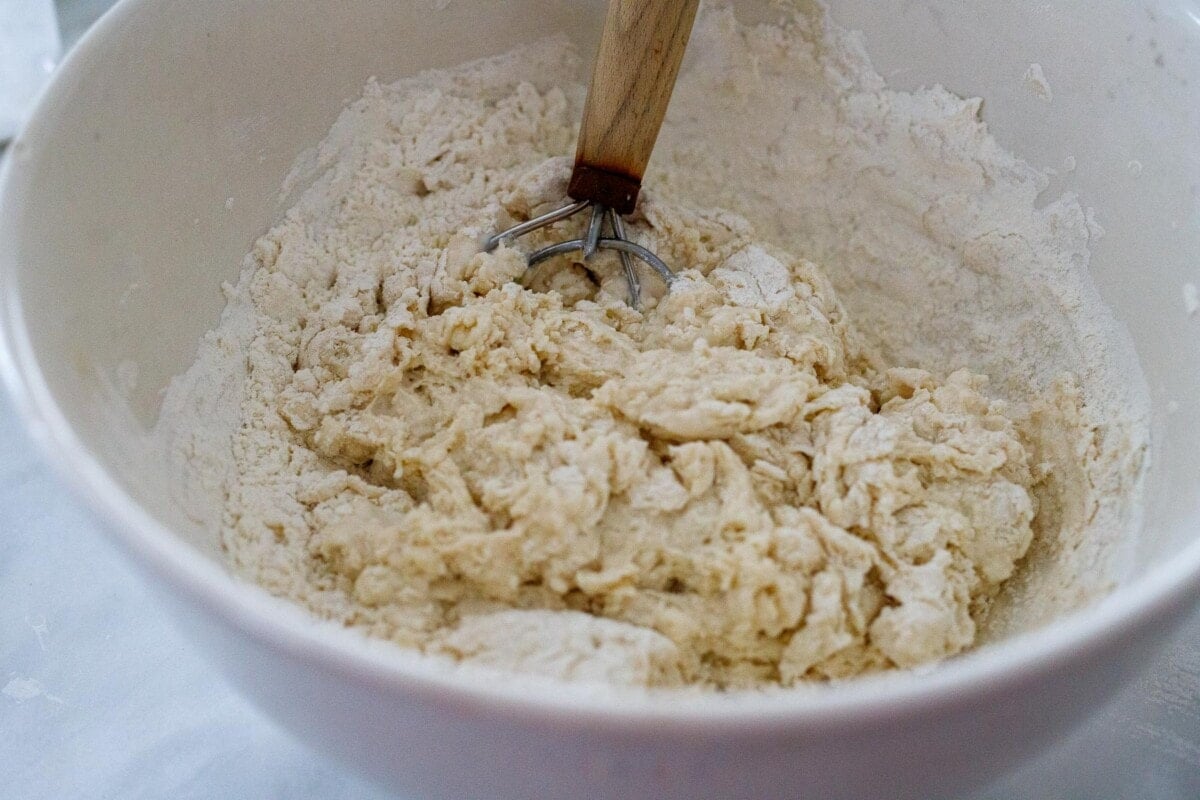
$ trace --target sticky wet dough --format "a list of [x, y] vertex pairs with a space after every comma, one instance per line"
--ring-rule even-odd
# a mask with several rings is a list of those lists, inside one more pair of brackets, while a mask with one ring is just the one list
[[[266, 336], [280, 336], [277, 392], [264, 392], [246, 427], [286, 434], [287, 448], [270, 445], [259, 457], [301, 465], [296, 517], [273, 521], [264, 504], [239, 503], [234, 536], [258, 539], [264, 527], [295, 556], [285, 579], [306, 596], [334, 594], [343, 621], [405, 645], [460, 659], [564, 677], [632, 684], [742, 687], [838, 677], [932, 661], [960, 652], [974, 640], [973, 612], [1011, 573], [1033, 537], [1030, 462], [1005, 405], [987, 398], [983, 377], [959, 371], [942, 380], [920, 369], [886, 369], [866, 353], [824, 275], [810, 262], [756, 243], [749, 223], [731, 214], [692, 209], [648, 195], [632, 223], [634, 235], [684, 272], [669, 295], [648, 276], [646, 308], [630, 309], [616, 259], [604, 258], [589, 271], [561, 260], [547, 265], [523, 289], [524, 253], [514, 247], [479, 254], [476, 235], [434, 209], [466, 191], [486, 209], [482, 174], [503, 187], [489, 223], [525, 218], [560, 200], [569, 163], [554, 158], [497, 169], [487, 149], [470, 148], [459, 162], [462, 172], [387, 187], [424, 209], [420, 219], [389, 235], [428, 258], [357, 270], [362, 253], [333, 247], [358, 220], [348, 208], [324, 231], [287, 223], [259, 242], [253, 288]], [[521, 86], [511, 100], [562, 118], [555, 98]], [[497, 112], [483, 102], [467, 105], [485, 124], [498, 125]], [[403, 152], [379, 150], [387, 170], [405, 161]], [[450, 150], [478, 139], [465, 125]], [[503, 135], [530, 128], [518, 114]]]
[[600, 687], [777, 688], [929, 663], [1052, 619], [1101, 595], [1118, 580], [1135, 518], [1146, 437], [1133, 350], [1089, 282], [1088, 247], [1101, 230], [1073, 196], [1040, 204], [1046, 177], [998, 146], [978, 118], [979, 104], [936, 88], [901, 94], [887, 89], [851, 35], [806, 12], [767, 26], [743, 26], [726, 7], [703, 10], [638, 210], [628, 223], [631, 235], [682, 273], [672, 293], [643, 269], [644, 307], [630, 310], [619, 261], [606, 252], [585, 268], [561, 257], [523, 278], [526, 252], [582, 233], [580, 219], [483, 256], [481, 237], [562, 204], [583, 94], [579, 56], [566, 39], [549, 39], [496, 58], [365, 88], [320, 145], [300, 158], [283, 191], [307, 187], [282, 220], [253, 246], [218, 327], [203, 338], [195, 365], [168, 387], [156, 436], [185, 526], [219, 545], [232, 571], [326, 620], [485, 674], [522, 672], [543, 692], [559, 678]]

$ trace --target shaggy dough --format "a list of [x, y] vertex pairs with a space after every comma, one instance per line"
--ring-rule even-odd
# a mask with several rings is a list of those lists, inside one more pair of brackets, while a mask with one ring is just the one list
[[[547, 265], [523, 288], [524, 253], [508, 247], [479, 254], [478, 230], [534, 215], [562, 199], [569, 162], [536, 151], [572, 139], [563, 94], [523, 85], [497, 100], [412, 92], [401, 120], [411, 136], [376, 143], [343, 179], [342, 200], [319, 225], [297, 213], [257, 243], [250, 293], [259, 316], [241, 450], [243, 477], [233, 503], [231, 551], [254, 563], [259, 579], [325, 613], [407, 646], [487, 664], [608, 683], [742, 687], [845, 676], [945, 658], [973, 643], [972, 611], [994, 592], [1029, 546], [1034, 513], [1028, 457], [1004, 404], [983, 395], [984, 378], [961, 371], [941, 380], [920, 369], [884, 369], [865, 350], [827, 281], [814, 264], [757, 243], [748, 222], [725, 212], [692, 209], [647, 195], [632, 223], [633, 234], [683, 272], [669, 294], [647, 274], [645, 309], [629, 309], [617, 260], [605, 255], [590, 271], [561, 260]], [[271, 469], [302, 475], [293, 516], [254, 494], [271, 489]], [[521, 247], [570, 235], [567, 223]], [[271, 553], [285, 553], [272, 574]]]
[[[182, 529], [204, 543], [219, 540], [234, 571], [325, 619], [453, 661], [606, 685], [768, 688], [919, 664], [1051, 619], [1102, 595], [1131, 563], [1146, 435], [1146, 391], [1129, 341], [1087, 276], [1088, 249], [1101, 230], [1072, 195], [1045, 201], [1046, 177], [999, 146], [979, 118], [980, 103], [937, 88], [892, 92], [862, 54], [860, 40], [805, 6], [766, 26], [742, 25], [727, 7], [702, 10], [631, 233], [685, 275], [669, 296], [648, 271], [642, 311], [626, 308], [620, 266], [605, 254], [587, 271], [562, 259], [517, 286], [527, 248], [579, 235], [579, 220], [490, 255], [478, 255], [478, 237], [561, 204], [583, 96], [578, 55], [564, 38], [386, 86], [371, 83], [284, 183], [291, 212], [253, 247], [218, 327], [202, 340], [196, 364], [168, 387], [158, 431]], [[860, 327], [856, 330], [820, 269], [788, 252], [819, 260]]]

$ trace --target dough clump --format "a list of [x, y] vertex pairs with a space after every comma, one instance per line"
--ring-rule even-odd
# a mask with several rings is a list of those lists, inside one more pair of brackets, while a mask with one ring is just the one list
[[838, 678], [946, 659], [974, 643], [977, 616], [1031, 545], [1031, 462], [1008, 405], [988, 397], [980, 375], [888, 367], [867, 349], [818, 265], [760, 243], [746, 219], [647, 192], [629, 225], [631, 234], [680, 272], [670, 292], [646, 269], [641, 309], [629, 308], [619, 262], [609, 253], [584, 266], [559, 257], [520, 284], [528, 249], [580, 234], [576, 220], [484, 255], [480, 235], [545, 211], [563, 200], [578, 98], [555, 87], [490, 85], [483, 69], [446, 80], [369, 86], [341, 143], [326, 144], [327, 173], [282, 223], [257, 242], [242, 288], [254, 314], [235, 477], [230, 486], [223, 544], [236, 567], [277, 594], [299, 600], [319, 615], [434, 655], [561, 678], [643, 686], [759, 687]]

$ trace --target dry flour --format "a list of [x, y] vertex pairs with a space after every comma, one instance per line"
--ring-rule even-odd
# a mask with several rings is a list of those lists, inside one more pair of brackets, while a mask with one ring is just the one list
[[236, 571], [328, 618], [437, 655], [532, 673], [615, 684], [744, 687], [843, 677], [945, 658], [987, 636], [1034, 624], [1088, 600], [1116, 581], [1144, 447], [1137, 365], [1086, 277], [1087, 244], [1100, 230], [1071, 196], [1037, 207], [1045, 177], [997, 147], [978, 118], [979, 104], [936, 89], [906, 94], [887, 91], [852, 37], [803, 12], [776, 25], [744, 26], [726, 9], [703, 12], [632, 231], [685, 275], [669, 296], [647, 276], [648, 300], [641, 314], [626, 307], [620, 269], [604, 259], [590, 272], [563, 262], [542, 268], [526, 291], [512, 282], [523, 270], [522, 252], [477, 253], [479, 236], [561, 202], [581, 97], [576, 53], [555, 39], [500, 58], [367, 89], [304, 166], [321, 175], [284, 220], [256, 244], [219, 328], [204, 340], [196, 366], [170, 389], [161, 425], [190, 486], [189, 509], [215, 531]]

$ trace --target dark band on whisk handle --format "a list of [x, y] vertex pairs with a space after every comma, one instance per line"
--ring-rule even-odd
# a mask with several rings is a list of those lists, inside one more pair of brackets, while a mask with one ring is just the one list
[[700, 0], [610, 0], [582, 119], [574, 171], [567, 191], [571, 199], [589, 201], [614, 209], [620, 215], [634, 211], [641, 183], [669, 102]]
[[614, 210], [617, 214], [628, 215], [635, 209], [641, 181], [629, 176], [596, 168], [582, 163], [576, 163], [568, 187], [568, 196], [575, 200], [586, 200]]

